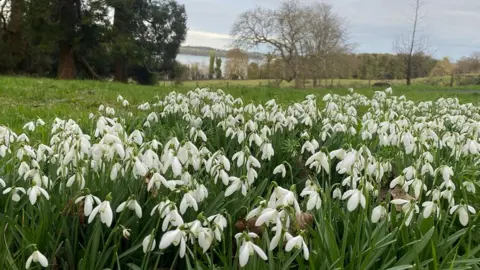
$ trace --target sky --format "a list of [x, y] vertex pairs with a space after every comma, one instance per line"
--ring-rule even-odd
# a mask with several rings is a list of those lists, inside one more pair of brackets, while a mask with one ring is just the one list
[[[324, 2], [332, 5], [337, 14], [344, 19], [348, 27], [349, 39], [355, 46], [355, 52], [384, 53], [393, 53], [393, 42], [401, 36], [409, 33], [411, 26], [412, 10], [408, 0], [317, 0], [317, 2]], [[420, 25], [421, 34], [427, 39], [434, 57], [440, 58], [447, 57], [456, 60], [480, 50], [480, 36], [477, 29], [480, 24], [480, 0], [423, 0], [422, 8], [423, 18]], [[232, 25], [239, 14], [258, 5], [271, 8], [278, 7], [282, 0], [176, 0], [180, 3], [185, 5], [187, 13], [188, 34], [184, 45], [199, 46], [205, 46], [222, 49], [228, 48], [232, 41], [229, 33]], [[306, 3], [311, 3], [315, 0], [300, 0]]]

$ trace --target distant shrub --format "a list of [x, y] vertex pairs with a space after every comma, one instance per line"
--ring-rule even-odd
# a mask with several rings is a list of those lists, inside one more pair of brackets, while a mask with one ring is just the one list
[[387, 82], [377, 82], [372, 85], [374, 87], [391, 87], [391, 84]]

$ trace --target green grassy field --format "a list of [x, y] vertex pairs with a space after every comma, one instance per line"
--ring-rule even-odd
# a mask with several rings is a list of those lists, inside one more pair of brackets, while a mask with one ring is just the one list
[[[122, 84], [110, 82], [94, 81], [60, 81], [51, 79], [16, 77], [0, 77], [0, 125], [7, 125], [18, 132], [26, 122], [40, 118], [47, 120], [56, 117], [78, 120], [85, 119], [89, 112], [95, 111], [100, 104], [117, 107], [116, 98], [119, 94], [127, 99], [134, 108], [140, 103], [153, 100], [156, 95], [162, 96], [171, 91], [184, 92], [193, 89], [197, 86], [197, 82], [190, 82], [175, 86], [170, 83], [162, 83], [158, 86], [143, 86], [132, 84]], [[273, 98], [280, 102], [285, 103], [302, 100], [307, 94], [314, 94], [322, 96], [328, 93], [347, 94], [347, 88], [343, 86], [339, 88], [299, 89], [294, 89], [287, 85], [281, 88], [272, 88], [265, 85], [260, 85], [260, 81], [203, 81], [198, 83], [198, 87], [209, 87], [215, 89], [221, 89], [237, 97], [241, 97], [245, 100], [266, 101]], [[432, 100], [442, 97], [456, 97], [462, 102], [471, 102], [478, 103], [480, 99], [480, 86], [468, 87], [448, 87], [428, 86], [420, 83], [412, 86], [398, 85], [393, 87], [394, 95], [404, 95], [411, 100]], [[384, 89], [360, 88], [355, 91], [370, 96], [377, 90]]]

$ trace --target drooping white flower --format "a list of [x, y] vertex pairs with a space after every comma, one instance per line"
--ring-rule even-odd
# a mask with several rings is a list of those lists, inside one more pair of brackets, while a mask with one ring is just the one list
[[142, 242], [143, 252], [145, 253], [153, 251], [156, 245], [156, 241], [154, 237], [153, 233], [145, 237]]
[[407, 217], [405, 221], [405, 225], [409, 226], [412, 220], [415, 213], [419, 213], [419, 208], [417, 204], [413, 201], [411, 201], [403, 199], [395, 199], [390, 202], [390, 203], [401, 206], [403, 208], [401, 208], [404, 213], [407, 214]]
[[332, 198], [334, 199], [338, 199], [336, 198], [340, 199], [342, 197], [342, 193], [340, 189], [340, 187], [339, 189], [338, 187], [334, 189], [332, 193]]
[[109, 228], [111, 226], [113, 219], [113, 214], [112, 210], [110, 206], [110, 202], [108, 198], [109, 197], [107, 194], [107, 200], [104, 201], [93, 209], [90, 216], [89, 215], [88, 223], [90, 223], [95, 219], [96, 215], [100, 213], [100, 218], [102, 223], [106, 224]]
[[193, 196], [192, 195], [192, 191], [188, 191], [190, 192], [185, 193], [181, 201], [180, 206], [180, 213], [183, 214], [184, 214], [189, 207], [191, 207], [196, 211], [198, 211], [198, 205]]
[[36, 262], [40, 263], [41, 266], [46, 268], [47, 266], [48, 268], [48, 260], [40, 251], [36, 250], [30, 255], [30, 256], [27, 260], [25, 267], [28, 269], [30, 268], [32, 262]]
[[2, 193], [3, 194], [7, 194], [11, 192], [12, 194], [12, 200], [16, 202], [20, 201], [20, 195], [18, 194], [19, 192], [25, 194], [26, 194], [26, 192], [24, 188], [20, 187], [8, 187], [10, 188], [6, 188]]
[[372, 214], [371, 219], [372, 223], [378, 223], [380, 220], [385, 218], [387, 214], [387, 212], [386, 208], [382, 205], [378, 205], [372, 210]]
[[122, 233], [122, 234], [124, 237], [124, 238], [128, 240], [131, 234], [131, 229], [123, 228]]
[[252, 238], [256, 238], [259, 236], [254, 233], [248, 233], [248, 235], [244, 235], [241, 233], [234, 235], [238, 242], [239, 238], [243, 238], [243, 242], [240, 248], [239, 255], [239, 263], [241, 267], [243, 267], [248, 264], [249, 257], [257, 253], [259, 257], [263, 260], [268, 260], [268, 258], [263, 250], [248, 239]]
[[34, 131], [35, 129], [35, 123], [33, 122], [29, 122], [27, 123], [23, 126], [23, 130], [24, 129], [31, 131]]
[[469, 221], [469, 216], [468, 212], [470, 212], [472, 214], [476, 214], [476, 211], [472, 206], [464, 204], [459, 204], [452, 207], [449, 212], [452, 214], [456, 212], [458, 213], [459, 220], [460, 222], [463, 226], [467, 226]]
[[42, 195], [43, 195], [48, 201], [50, 197], [46, 190], [37, 185], [34, 185], [27, 190], [27, 194], [29, 197], [30, 202], [33, 206], [35, 204], [39, 196]]
[[209, 222], [213, 222], [214, 229], [213, 230], [215, 237], [218, 240], [216, 241], [221, 241], [222, 237], [223, 230], [227, 227], [227, 220], [223, 215], [217, 214], [207, 218], [207, 219]]
[[439, 208], [437, 204], [434, 202], [430, 201], [426, 201], [422, 203], [422, 207], [424, 207], [423, 212], [423, 217], [425, 218], [429, 218], [432, 214], [436, 214], [436, 217], [439, 218], [440, 214]]
[[318, 210], [319, 209], [320, 209], [322, 201], [319, 193], [315, 190], [303, 190], [301, 194], [299, 195], [303, 197], [308, 196], [308, 199], [306, 207], [307, 211], [313, 210], [314, 208]]
[[140, 205], [133, 196], [127, 200], [128, 201], [123, 202], [117, 207], [116, 212], [118, 213], [122, 212], [125, 208], [126, 207], [131, 210], [134, 211], [138, 218], [141, 218], [142, 216], [142, 209]]
[[101, 204], [101, 200], [97, 197], [93, 195], [89, 194], [86, 194], [88, 195], [78, 197], [75, 201], [75, 204], [79, 203], [80, 201], [84, 200], [84, 207], [83, 211], [85, 216], [89, 216], [92, 212], [93, 208], [93, 203], [96, 202], [97, 204]]
[[182, 230], [177, 228], [176, 230], [165, 232], [167, 233], [163, 234], [160, 242], [159, 247], [161, 250], [165, 249], [171, 245], [172, 244], [175, 246], [181, 245], [180, 246], [179, 254], [182, 259], [184, 257], [186, 249], [186, 233]]
[[286, 175], [286, 169], [284, 165], [285, 164], [281, 164], [279, 165], [278, 166], [274, 168], [273, 174], [279, 174], [281, 173], [283, 179]]
[[343, 200], [349, 198], [348, 202], [347, 203], [347, 210], [350, 212], [354, 211], [358, 206], [360, 204], [364, 209], [366, 204], [366, 199], [364, 195], [362, 190], [354, 189], [345, 192], [342, 197]]
[[293, 248], [298, 249], [302, 249], [305, 260], [308, 260], [309, 256], [309, 251], [308, 246], [307, 246], [303, 237], [304, 236], [298, 235], [288, 240], [285, 247], [285, 251], [290, 252]]

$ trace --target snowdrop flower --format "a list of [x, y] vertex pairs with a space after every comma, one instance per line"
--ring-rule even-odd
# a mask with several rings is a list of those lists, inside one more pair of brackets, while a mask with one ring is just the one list
[[31, 131], [34, 131], [35, 129], [35, 123], [33, 122], [29, 122], [27, 123], [23, 126], [23, 130], [24, 129]]
[[372, 214], [371, 219], [372, 223], [377, 223], [382, 219], [384, 219], [387, 215], [387, 211], [383, 204], [377, 206], [372, 210]]
[[25, 267], [28, 269], [30, 268], [32, 262], [36, 262], [40, 263], [40, 265], [44, 267], [48, 267], [48, 261], [46, 257], [39, 251], [37, 250], [35, 250], [30, 256], [27, 260]]
[[305, 165], [311, 167], [309, 168], [315, 167], [318, 174], [319, 173], [320, 173], [322, 168], [328, 174], [330, 174], [330, 167], [327, 155], [322, 151], [319, 151], [306, 160]]
[[100, 213], [100, 218], [102, 223], [106, 224], [109, 228], [111, 226], [113, 219], [113, 214], [112, 210], [110, 206], [111, 194], [108, 194], [106, 200], [104, 201], [92, 210], [90, 217], [89, 215], [88, 223], [90, 223], [95, 219], [96, 215]]
[[243, 267], [247, 265], [250, 256], [254, 255], [256, 253], [263, 260], [268, 260], [268, 259], [264, 251], [259, 247], [250, 241], [251, 238], [258, 238], [258, 235], [254, 233], [239, 233], [235, 235], [235, 237], [238, 241], [242, 238], [243, 242], [240, 248], [239, 257], [239, 261], [240, 267]]
[[340, 199], [342, 197], [342, 193], [340, 189], [340, 187], [339, 189], [338, 187], [334, 189], [332, 193], [332, 198], [334, 199], [338, 199], [336, 198]]
[[309, 199], [308, 199], [306, 207], [307, 211], [313, 210], [314, 208], [318, 210], [319, 209], [320, 209], [322, 201], [320, 195], [317, 191], [311, 190], [303, 190], [301, 194], [299, 195], [302, 197], [304, 197], [308, 195]]
[[466, 191], [471, 193], [475, 194], [476, 192], [475, 184], [469, 181], [466, 181], [461, 184], [465, 187], [465, 189]]
[[454, 206], [450, 209], [450, 214], [452, 214], [456, 212], [458, 213], [459, 220], [460, 222], [463, 226], [467, 226], [469, 221], [469, 216], [468, 212], [470, 212], [472, 214], [476, 214], [476, 211], [472, 206], [468, 205], [462, 203]]
[[5, 186], [6, 188], [6, 184], [5, 182], [1, 177], [0, 179], [0, 186], [4, 188]]
[[255, 223], [255, 226], [262, 226], [263, 224], [267, 224], [267, 227], [270, 222], [274, 222], [276, 219], [279, 213], [277, 210], [278, 209], [270, 208], [265, 208], [267, 209], [263, 209], [261, 213], [257, 219]]
[[131, 230], [123, 227], [122, 225], [123, 228], [122, 233], [124, 238], [128, 240], [131, 234]]
[[153, 232], [146, 237], [144, 238], [142, 242], [143, 252], [145, 253], [153, 251], [156, 245], [156, 240], [155, 240]]
[[236, 153], [235, 153], [232, 158], [232, 161], [235, 161], [236, 159], [236, 164], [238, 168], [242, 167], [245, 161], [245, 153], [244, 151], [240, 151]]
[[125, 208], [126, 207], [131, 210], [134, 211], [138, 218], [141, 218], [142, 216], [142, 209], [139, 203], [136, 201], [135, 196], [132, 196], [126, 201], [122, 203], [117, 207], [116, 212], [118, 213], [122, 212]]
[[260, 149], [260, 150], [262, 153], [261, 159], [264, 160], [270, 160], [273, 155], [274, 157], [274, 151], [273, 147], [271, 143], [263, 143]]
[[45, 123], [42, 119], [38, 118], [36, 122], [36, 125], [39, 126], [44, 126], [45, 124]]
[[181, 201], [180, 206], [180, 213], [183, 215], [189, 207], [191, 207], [195, 210], [193, 211], [198, 211], [198, 205], [193, 196], [192, 195], [192, 191], [188, 191], [190, 192], [185, 193]]
[[165, 218], [162, 224], [162, 231], [166, 231], [168, 227], [169, 223], [170, 224], [173, 226], [178, 227], [184, 224], [184, 222], [181, 216], [178, 212], [176, 208], [175, 208], [168, 210], [167, 208], [166, 210], [167, 212], [165, 216], [164, 215]]
[[161, 175], [158, 173], [154, 173], [147, 185], [147, 190], [150, 191], [155, 184], [156, 189], [160, 189], [160, 188], [162, 184], [170, 190], [173, 191], [175, 190], [176, 186], [182, 184], [178, 181], [172, 180], [168, 181]]
[[186, 233], [182, 230], [178, 228], [174, 230], [166, 232], [167, 233], [163, 234], [160, 242], [159, 247], [161, 250], [165, 249], [171, 245], [178, 246], [180, 243], [180, 248], [179, 253], [181, 258], [183, 258], [185, 254], [186, 248]]
[[101, 200], [97, 197], [93, 195], [89, 194], [86, 194], [88, 195], [78, 197], [75, 201], [75, 204], [79, 203], [80, 201], [84, 200], [84, 207], [83, 211], [85, 216], [89, 216], [92, 212], [93, 208], [93, 203], [96, 202], [97, 204], [101, 204]]
[[402, 173], [401, 175], [397, 177], [391, 181], [390, 186], [391, 189], [395, 188], [395, 186], [402, 186], [402, 188], [405, 183], [405, 177]]
[[395, 199], [391, 201], [392, 204], [401, 206], [402, 211], [406, 214], [408, 214], [407, 218], [405, 221], [405, 225], [409, 226], [413, 218], [414, 213], [419, 213], [419, 208], [417, 204], [416, 205], [414, 201], [410, 201], [403, 199]]
[[240, 178], [236, 177], [229, 177], [229, 179], [231, 182], [231, 183], [227, 188], [225, 192], [225, 197], [227, 197], [231, 195], [238, 190], [241, 189], [244, 196], [246, 196], [247, 188], [247, 187], [244, 182]]
[[449, 182], [449, 181], [454, 174], [454, 173], [451, 167], [447, 166], [443, 166], [438, 169], [442, 175], [442, 177], [445, 182]]
[[299, 236], [293, 237], [287, 241], [285, 248], [285, 251], [289, 252], [292, 251], [293, 248], [298, 249], [302, 249], [305, 260], [308, 260], [309, 258], [309, 250], [302, 235], [297, 235]]
[[207, 219], [209, 222], [213, 222], [214, 230], [213, 230], [215, 237], [218, 240], [216, 241], [221, 241], [222, 237], [223, 230], [227, 227], [227, 222], [226, 218], [222, 215], [221, 214], [217, 214], [207, 218]]
[[281, 172], [282, 178], [285, 178], [286, 174], [286, 169], [284, 165], [285, 164], [281, 164], [276, 167], [275, 168], [273, 172], [273, 174], [280, 174]]
[[80, 189], [84, 189], [85, 185], [85, 180], [82, 173], [78, 173], [76, 174], [75, 174], [69, 178], [66, 184], [66, 187], [70, 187], [74, 184], [72, 183], [78, 182], [79, 186]]
[[438, 218], [440, 217], [440, 213], [438, 205], [435, 202], [431, 201], [426, 201], [422, 203], [422, 207], [424, 207], [423, 213], [423, 217], [425, 218], [429, 218], [432, 214], [432, 213], [436, 214], [437, 219]]
[[20, 201], [20, 195], [18, 194], [19, 192], [25, 194], [26, 194], [26, 192], [24, 188], [20, 187], [8, 187], [10, 188], [6, 188], [2, 193], [3, 195], [7, 194], [11, 192], [12, 194], [12, 200], [16, 202]]
[[134, 171], [135, 174], [140, 176], [144, 176], [146, 175], [148, 171], [148, 167], [137, 158], [135, 158], [135, 162]]
[[39, 195], [40, 197], [41, 193], [48, 201], [50, 197], [46, 190], [35, 184], [35, 181], [32, 186], [27, 191], [27, 195], [29, 196], [29, 200], [32, 205], [34, 205], [36, 202]]
[[360, 204], [364, 209], [366, 204], [366, 199], [364, 195], [363, 194], [363, 190], [353, 189], [345, 192], [342, 197], [343, 200], [349, 198], [348, 202], [347, 203], [347, 208], [349, 212], [353, 211], [357, 208], [359, 204]]

